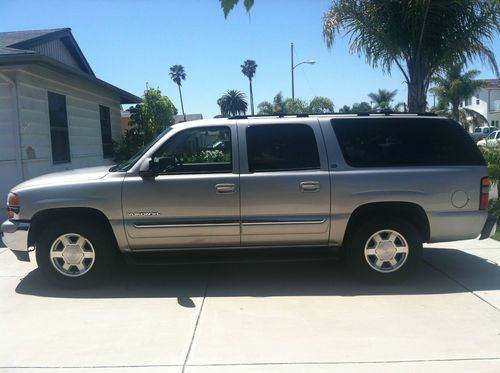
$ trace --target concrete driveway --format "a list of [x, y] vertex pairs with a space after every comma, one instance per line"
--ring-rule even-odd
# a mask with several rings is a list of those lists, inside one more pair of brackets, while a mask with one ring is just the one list
[[336, 261], [191, 265], [156, 267], [125, 267], [117, 278], [97, 289], [76, 291], [60, 290], [49, 285], [40, 276], [33, 263], [19, 263], [12, 254], [4, 249], [0, 253], [0, 371], [84, 371], [207, 372], [403, 372], [414, 371], [437, 372], [500, 372], [500, 243], [490, 240], [436, 245], [425, 250], [425, 261], [416, 275], [404, 284], [385, 286], [360, 283]]

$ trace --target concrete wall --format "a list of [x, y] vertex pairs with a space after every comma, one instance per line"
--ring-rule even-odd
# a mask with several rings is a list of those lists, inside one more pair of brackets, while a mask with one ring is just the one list
[[[16, 82], [18, 105], [19, 127], [13, 119], [16, 110], [12, 96], [12, 90], [7, 89], [6, 84], [0, 84], [0, 112], [1, 116], [0, 125], [2, 132], [0, 139], [0, 204], [3, 207], [8, 190], [22, 179], [28, 179], [47, 173], [71, 169], [112, 163], [112, 159], [103, 159], [99, 104], [110, 108], [112, 136], [115, 141], [121, 140], [120, 108], [119, 97], [102, 88], [78, 78], [66, 76], [54, 70], [33, 65], [24, 65], [17, 67], [1, 67], [0, 73]], [[52, 158], [48, 102], [48, 90], [66, 96], [67, 115], [71, 162], [62, 164], [53, 164]], [[20, 133], [20, 145], [21, 171], [15, 164], [15, 145], [17, 127]], [[12, 167], [21, 176], [14, 180]]]

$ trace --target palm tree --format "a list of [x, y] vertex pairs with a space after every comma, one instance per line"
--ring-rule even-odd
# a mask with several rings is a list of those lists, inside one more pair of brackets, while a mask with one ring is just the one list
[[184, 109], [182, 96], [181, 87], [181, 82], [186, 79], [186, 74], [182, 65], [174, 65], [170, 68], [170, 72], [169, 74], [171, 78], [178, 86], [179, 93], [180, 97], [181, 107], [183, 115], [184, 121], [186, 121], [186, 115]]
[[453, 65], [436, 74], [436, 75], [432, 77], [431, 81], [435, 86], [429, 90], [438, 97], [439, 103], [439, 107], [442, 109], [447, 108], [450, 104], [452, 108], [452, 118], [457, 121], [460, 119], [460, 115], [459, 108], [460, 102], [470, 97], [486, 84], [483, 81], [474, 79], [481, 73], [477, 70], [470, 70], [462, 73], [463, 65]]
[[220, 106], [221, 114], [226, 117], [229, 116], [233, 116], [241, 114], [245, 114], [247, 109], [248, 105], [245, 99], [246, 96], [241, 92], [237, 90], [229, 90], [221, 97], [217, 100], [217, 104]]
[[401, 0], [386, 1], [374, 0], [333, 0], [330, 8], [324, 16], [323, 33], [328, 47], [332, 47], [337, 35], [343, 30], [350, 38], [351, 52], [365, 55], [367, 61], [374, 67], [380, 66], [389, 74], [394, 64], [401, 71], [408, 86], [408, 100], [409, 111], [422, 112], [426, 110], [426, 96], [432, 76], [444, 66], [469, 62], [478, 57], [483, 61], [487, 61], [498, 77], [499, 71], [493, 51], [485, 44], [492, 41], [500, 25], [500, 2], [496, 0], [463, 0], [443, 1], [421, 0], [417, 1]]
[[250, 100], [251, 114], [254, 115], [253, 93], [252, 84], [252, 78], [254, 77], [256, 70], [257, 66], [258, 66], [254, 60], [245, 60], [243, 64], [242, 66], [241, 64], [242, 73], [247, 77], [248, 77], [250, 85]]
[[368, 96], [372, 101], [375, 105], [372, 109], [391, 109], [391, 103], [396, 95], [398, 91], [397, 90], [391, 91], [390, 91], [383, 89], [378, 89], [378, 93], [369, 93]]

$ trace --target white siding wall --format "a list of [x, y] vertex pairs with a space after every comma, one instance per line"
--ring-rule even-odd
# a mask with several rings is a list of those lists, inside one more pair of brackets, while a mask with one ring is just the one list
[[15, 136], [16, 124], [14, 92], [13, 87], [7, 82], [0, 77], [0, 211], [4, 208], [7, 194], [9, 189], [14, 185], [21, 181], [20, 172], [18, 169], [16, 161], [16, 142], [17, 137]]
[[[14, 77], [17, 83], [22, 161], [24, 180], [43, 174], [69, 169], [107, 164], [113, 163], [111, 159], [103, 159], [99, 109], [99, 105], [109, 106], [110, 110], [112, 133], [114, 141], [120, 141], [121, 137], [120, 110], [119, 97], [112, 95], [108, 91], [94, 85], [75, 78], [71, 78], [54, 71], [35, 66], [24, 66], [17, 68], [3, 71]], [[71, 161], [67, 163], [54, 165], [52, 161], [48, 100], [48, 91], [66, 95], [66, 100]], [[13, 144], [13, 129], [5, 137], [0, 135], [0, 165], [3, 158], [15, 159], [15, 154], [9, 144]], [[0, 114], [13, 109], [12, 103], [6, 94], [9, 90], [0, 85]], [[0, 204], [4, 205], [2, 200], [9, 189], [19, 181], [15, 179], [15, 183], [0, 184]], [[4, 124], [4, 119], [0, 119], [0, 129], [10, 124]], [[9, 161], [15, 168], [15, 162]], [[7, 118], [7, 114], [0, 117]]]

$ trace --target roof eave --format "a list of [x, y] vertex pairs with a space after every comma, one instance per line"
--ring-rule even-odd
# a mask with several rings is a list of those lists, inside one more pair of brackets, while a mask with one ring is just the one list
[[141, 98], [119, 88], [96, 77], [85, 73], [79, 70], [49, 57], [39, 54], [13, 54], [11, 55], [0, 55], [0, 66], [4, 65], [27, 64], [39, 64], [48, 66], [60, 70], [96, 84], [117, 94], [120, 98], [120, 104], [131, 104], [144, 102]]

